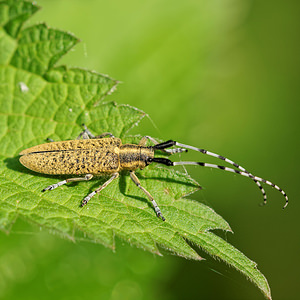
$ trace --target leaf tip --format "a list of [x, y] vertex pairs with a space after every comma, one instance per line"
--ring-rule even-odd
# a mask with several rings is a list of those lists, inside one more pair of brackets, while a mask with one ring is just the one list
[[198, 257], [196, 257], [196, 260], [199, 261], [205, 261], [206, 259], [198, 255]]

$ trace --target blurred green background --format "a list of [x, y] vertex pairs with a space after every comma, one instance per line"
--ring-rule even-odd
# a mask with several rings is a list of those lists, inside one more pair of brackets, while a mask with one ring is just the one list
[[[83, 41], [59, 63], [92, 69], [122, 81], [115, 93], [106, 99], [134, 106], [147, 112], [157, 127], [145, 119], [133, 133], [146, 134], [165, 139], [173, 139], [210, 150], [233, 159], [257, 175], [275, 182], [286, 190], [290, 198], [290, 205], [283, 211], [284, 198], [276, 191], [268, 187], [269, 204], [263, 208], [259, 206], [263, 196], [251, 180], [216, 170], [192, 167], [187, 170], [205, 188], [191, 197], [212, 207], [229, 222], [235, 233], [222, 236], [256, 262], [269, 281], [274, 299], [297, 299], [300, 267], [299, 198], [296, 184], [299, 177], [299, 109], [299, 51], [300, 1], [202, 0], [168, 1], [164, 0], [127, 1], [73, 0], [41, 0], [36, 3], [43, 8], [26, 25], [44, 22], [53, 27], [72, 32]], [[117, 241], [117, 249], [114, 253], [100, 245], [83, 242], [73, 244], [18, 220], [9, 235], [0, 232], [0, 299], [133, 299], [264, 299], [259, 291], [234, 270], [202, 253], [207, 260], [203, 262], [194, 262], [171, 256], [157, 257]], [[187, 157], [203, 161], [215, 161], [190, 152]]]

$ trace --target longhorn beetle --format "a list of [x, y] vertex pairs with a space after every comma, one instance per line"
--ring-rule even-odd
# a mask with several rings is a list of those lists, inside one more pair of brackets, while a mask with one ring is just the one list
[[[269, 181], [253, 175], [241, 166], [229, 159], [206, 150], [187, 145], [171, 140], [165, 142], [159, 143], [151, 137], [147, 136], [143, 137], [138, 144], [122, 144], [121, 139], [114, 137], [111, 133], [107, 132], [95, 137], [83, 123], [84, 129], [76, 140], [72, 140], [46, 143], [29, 148], [20, 152], [20, 162], [27, 168], [39, 173], [55, 175], [86, 175], [83, 177], [69, 178], [44, 188], [42, 192], [53, 189], [70, 182], [83, 181], [87, 181], [92, 179], [94, 175], [98, 176], [110, 174], [111, 176], [104, 184], [88, 195], [82, 201], [81, 206], [86, 205], [91, 198], [102, 190], [110, 183], [119, 176], [119, 172], [123, 170], [128, 170], [132, 180], [146, 195], [152, 203], [157, 216], [166, 221], [155, 200], [145, 188], [141, 186], [140, 182], [134, 171], [137, 169], [142, 169], [153, 163], [163, 164], [167, 166], [192, 165], [215, 168], [234, 173], [250, 178], [259, 186], [264, 198], [264, 205], [267, 201], [267, 196], [260, 182], [264, 183], [273, 187], [279, 191], [285, 198], [286, 202], [283, 208], [287, 206], [288, 202], [288, 198], [285, 192], [278, 186]], [[189, 151], [186, 149], [191, 149], [222, 160], [237, 168], [235, 169], [210, 163], [187, 161], [173, 162], [166, 158], [158, 157], [154, 157], [155, 151], [160, 150], [170, 154], [179, 153]], [[149, 140], [155, 145], [151, 146], [146, 146], [147, 140]], [[177, 145], [177, 148], [170, 148]]]

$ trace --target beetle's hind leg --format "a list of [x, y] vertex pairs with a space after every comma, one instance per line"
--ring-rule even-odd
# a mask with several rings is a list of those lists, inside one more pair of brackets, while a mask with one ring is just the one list
[[119, 177], [119, 173], [115, 172], [117, 173], [113, 173], [109, 180], [107, 180], [104, 184], [94, 191], [85, 197], [83, 201], [82, 202], [81, 206], [82, 206], [86, 205], [91, 198], [102, 190], [115, 179]]
[[52, 190], [58, 187], [68, 183], [70, 182], [87, 181], [92, 179], [93, 177], [93, 175], [91, 174], [86, 174], [85, 177], [73, 178], [69, 178], [65, 180], [59, 182], [55, 184], [50, 185], [42, 190], [42, 192], [44, 192], [48, 190]]
[[162, 214], [161, 211], [156, 202], [150, 193], [143, 187], [142, 187], [140, 182], [138, 178], [134, 172], [135, 171], [131, 171], [130, 174], [130, 176], [132, 180], [136, 185], [138, 187], [144, 192], [152, 203], [155, 211], [158, 217], [160, 217], [164, 222], [165, 220], [165, 219]]

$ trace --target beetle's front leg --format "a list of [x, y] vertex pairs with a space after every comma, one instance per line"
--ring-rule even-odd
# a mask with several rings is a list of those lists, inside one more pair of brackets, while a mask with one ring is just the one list
[[138, 178], [133, 171], [130, 172], [130, 177], [132, 180], [136, 185], [138, 187], [144, 192], [152, 203], [153, 206], [156, 213], [157, 217], [160, 217], [164, 222], [165, 220], [165, 219], [162, 214], [161, 211], [156, 202], [150, 193], [143, 187], [142, 187], [140, 182]]

